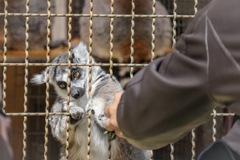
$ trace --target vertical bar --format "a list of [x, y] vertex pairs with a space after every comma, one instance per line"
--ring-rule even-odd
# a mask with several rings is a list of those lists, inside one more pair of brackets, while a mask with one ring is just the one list
[[197, 9], [198, 5], [198, 0], [194, 0], [194, 15], [196, 15], [198, 11], [198, 7]]
[[[25, 34], [25, 67], [24, 88], [24, 113], [28, 112], [27, 111], [27, 105], [28, 99], [27, 101], [28, 87], [28, 63], [29, 51], [28, 53], [29, 45], [29, 33], [28, 35], [29, 29], [29, 16], [26, 16], [25, 27], [26, 27]], [[26, 133], [27, 129], [27, 116], [24, 116], [23, 125], [23, 160], [27, 159], [26, 158], [26, 141], [27, 137]], [[29, 13], [29, 8], [30, 0], [26, 0], [26, 13]]]
[[[49, 80], [49, 67], [47, 67], [46, 70], [46, 91], [45, 105], [46, 103], [45, 110], [46, 115], [45, 118], [45, 126], [44, 143], [44, 160], [47, 160], [47, 155], [48, 149], [47, 144], [48, 146], [48, 125], [49, 109], [49, 87], [50, 89]], [[47, 48], [46, 59], [47, 61], [45, 62], [49, 63], [50, 61], [50, 36], [51, 32], [50, 28], [51, 24], [50, 17], [51, 19], [51, 0], [47, 0], [47, 15], [48, 13], [47, 20], [47, 43], [46, 50]]]
[[[132, 15], [131, 20], [131, 39], [130, 52], [131, 50], [130, 55], [130, 64], [133, 64], [134, 62], [134, 56], [133, 58], [134, 52], [134, 39], [135, 31], [134, 33], [135, 21], [134, 23], [135, 17], [135, 0], [132, 0], [131, 6], [132, 4], [131, 15]], [[134, 77], [133, 76], [134, 67], [130, 67], [130, 78]]]
[[[151, 51], [151, 60], [152, 62], [155, 56], [155, 23], [156, 19], [154, 16], [152, 19], [152, 33], [151, 48], [152, 46]], [[152, 15], [156, 15], [156, 0], [152, 0]], [[151, 151], [151, 159], [153, 159], [153, 151]]]
[[[109, 68], [110, 78], [112, 78], [113, 74], [113, 59], [112, 61], [113, 55], [113, 37], [114, 39], [113, 35], [114, 25], [113, 27], [114, 19], [115, 18], [111, 17], [110, 20], [110, 54], [109, 61], [110, 65]], [[109, 154], [108, 156], [108, 160], [111, 160], [111, 141], [109, 140], [108, 150]], [[112, 15], [114, 14], [114, 0], [111, 0], [110, 13]]]
[[[195, 130], [194, 128], [191, 133], [192, 137], [191, 143], [192, 145], [191, 151], [192, 155], [191, 159], [194, 160], [195, 160], [196, 156], [196, 151], [195, 153], [196, 145], [195, 141], [196, 137]], [[198, 11], [197, 7], [198, 5], [198, 0], [194, 0], [194, 15], [196, 15]]]
[[[90, 22], [89, 29], [89, 49], [88, 64], [90, 64], [88, 68], [89, 68], [88, 73], [88, 99], [92, 98], [91, 97], [92, 83], [92, 65], [91, 67], [92, 61], [92, 48], [93, 40], [92, 42], [93, 30], [93, 0], [90, 0], [90, 15], [89, 24]], [[91, 116], [89, 116], [88, 119], [88, 133], [87, 140], [88, 138], [87, 151], [87, 159], [90, 160], [90, 153], [91, 137]]]
[[[69, 113], [70, 105], [70, 94], [71, 90], [70, 86], [71, 80], [71, 72], [70, 68], [71, 66], [71, 43], [72, 33], [71, 35], [72, 28], [72, 24], [71, 26], [72, 21], [72, 17], [70, 15], [68, 18], [68, 71], [67, 88], [67, 113]], [[66, 138], [67, 140], [66, 139], [65, 153], [66, 159], [69, 159], [69, 123], [70, 117], [68, 116], [66, 116], [66, 125], [67, 129], [66, 134]], [[71, 4], [72, 6], [72, 0], [68, 0], [68, 14], [70, 14], [72, 13], [72, 9]]]
[[[177, 9], [177, 0], [173, 0], [173, 28], [172, 33], [173, 31], [172, 40], [172, 47], [173, 49], [176, 43], [176, 29], [177, 25], [176, 21], [177, 17], [177, 11], [176, 13]], [[172, 144], [170, 144], [170, 151], [171, 149], [170, 154], [170, 156], [171, 160], [174, 160], [174, 145]]]
[[[131, 7], [132, 5], [131, 12], [131, 33], [130, 42], [131, 40], [130, 47], [130, 64], [133, 64], [134, 62], [134, 42], [135, 44], [134, 37], [135, 33], [134, 29], [135, 25], [135, 0], [131, 0]], [[134, 67], [132, 67], [134, 66], [130, 67], [130, 78], [133, 78]], [[129, 146], [129, 159], [131, 160], [132, 158], [131, 154], [132, 152], [132, 148], [133, 147]]]
[[192, 137], [191, 142], [192, 146], [191, 151], [192, 155], [191, 159], [194, 160], [196, 155], [195, 151], [196, 147], [195, 141], [196, 137], [195, 130], [194, 128], [191, 132]]
[[213, 121], [212, 132], [213, 130], [212, 138], [213, 142], [216, 141], [216, 123], [217, 125], [216, 118], [217, 114], [216, 109], [213, 109]]
[[[151, 59], [152, 62], [155, 56], [155, 22], [156, 18], [154, 16], [152, 19], [152, 36], [151, 47], [152, 45], [151, 51], [151, 56], [152, 54]], [[156, 0], [153, 0], [152, 5], [152, 15], [156, 15]]]
[[[115, 18], [111, 17], [110, 20], [110, 53], [109, 64], [110, 62], [109, 70], [110, 76], [112, 79], [113, 73], [113, 69], [112, 71], [113, 65], [113, 59], [112, 61], [113, 55], [113, 37], [114, 39], [113, 35], [114, 25], [113, 27], [114, 19]], [[110, 13], [112, 15], [114, 14], [114, 0], [111, 0]]]
[[173, 31], [172, 40], [172, 47], [173, 49], [176, 43], [176, 33], [177, 21], [176, 23], [177, 15], [177, 11], [176, 13], [177, 9], [177, 2], [176, 1], [178, 0], [173, 0], [173, 28], [172, 33]]
[[174, 146], [171, 142], [170, 147], [170, 151], [171, 149], [170, 154], [170, 159], [173, 160], [174, 160]]
[[[7, 36], [8, 32], [7, 28], [8, 22], [7, 18], [8, 16], [8, 9], [7, 11], [8, 4], [7, 0], [4, 0], [4, 14], [5, 12], [4, 17], [4, 39], [3, 50], [4, 48], [3, 55], [3, 63], [6, 63], [7, 61]], [[3, 87], [2, 92], [3, 90], [2, 97], [3, 95], [2, 99], [3, 107], [3, 112], [5, 112], [6, 104], [6, 89], [7, 85], [6, 84], [7, 76], [6, 74], [7, 70], [7, 66], [4, 66], [3, 69]]]

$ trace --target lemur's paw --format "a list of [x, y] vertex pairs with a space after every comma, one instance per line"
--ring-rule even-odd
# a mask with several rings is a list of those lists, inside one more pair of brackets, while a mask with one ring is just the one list
[[96, 119], [97, 123], [103, 128], [105, 128], [105, 125], [107, 118], [105, 115], [101, 114], [97, 116]]
[[70, 122], [71, 124], [75, 124], [77, 122], [82, 119], [84, 112], [84, 111], [81, 107], [75, 106], [70, 106], [69, 112], [71, 116], [70, 117]]

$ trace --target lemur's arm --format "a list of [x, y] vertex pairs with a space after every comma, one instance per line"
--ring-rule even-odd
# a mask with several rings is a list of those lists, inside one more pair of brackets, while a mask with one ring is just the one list
[[103, 128], [105, 128], [105, 122], [107, 119], [107, 118], [104, 114], [104, 108], [109, 105], [113, 102], [114, 96], [117, 92], [121, 92], [122, 90], [122, 88], [120, 84], [115, 78], [115, 77], [110, 78], [108, 74], [105, 73], [105, 76], [109, 78], [108, 79], [104, 79], [98, 83], [98, 86], [102, 86], [95, 92], [97, 93], [93, 94], [94, 96], [91, 101], [88, 102], [87, 109], [88, 110], [92, 109], [95, 113], [94, 114], [95, 119], [98, 124], [99, 125]]
[[[51, 128], [52, 133], [54, 137], [58, 139], [62, 144], [65, 144], [67, 137], [66, 138], [67, 126], [67, 116], [65, 115], [53, 115], [49, 116], [49, 121]], [[74, 135], [74, 129], [78, 123], [76, 123], [80, 120], [83, 113], [83, 111], [81, 107], [78, 107], [70, 103], [69, 113], [71, 114], [69, 121], [69, 141], [70, 139], [70, 142]], [[66, 100], [63, 100], [58, 98], [53, 105], [52, 109], [50, 110], [54, 113], [66, 113], [67, 109], [67, 104]]]

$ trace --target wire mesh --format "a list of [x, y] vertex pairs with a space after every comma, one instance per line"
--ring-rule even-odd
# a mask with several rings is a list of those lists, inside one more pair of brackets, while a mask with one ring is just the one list
[[[8, 12], [7, 10], [8, 4], [7, 0], [5, 0], [4, 3], [4, 14], [5, 12], [4, 19], [4, 35], [3, 40], [4, 38], [3, 51], [3, 63], [6, 63], [7, 59], [7, 32], [8, 34], [7, 29], [8, 22], [7, 19]], [[2, 101], [3, 99], [3, 110], [5, 113], [6, 101], [6, 86], [7, 88], [6, 84], [7, 76], [6, 77], [7, 68], [5, 65], [3, 68], [3, 94]]]
[[[114, 28], [113, 24], [114, 22], [114, 18], [110, 18], [110, 47], [109, 54], [110, 52], [109, 61], [109, 70], [110, 78], [113, 78], [113, 46], [114, 48], [113, 43], [113, 37], [114, 39], [113, 32]], [[112, 147], [111, 143], [109, 140], [108, 149], [108, 160], [111, 160], [112, 154], [111, 156], [111, 151]], [[111, 0], [110, 13], [110, 14], [114, 14], [114, 0]]]
[[[25, 24], [26, 29], [25, 34], [25, 66], [25, 71], [24, 88], [24, 110], [25, 114], [27, 111], [27, 107], [28, 97], [27, 99], [28, 93], [28, 61], [29, 51], [28, 53], [29, 45], [29, 17], [26, 17]], [[27, 133], [26, 135], [27, 129], [27, 116], [24, 116], [23, 123], [23, 158], [21, 159], [25, 160], [27, 155], [26, 151], [27, 143], [26, 145], [27, 137]], [[29, 7], [30, 1], [28, 0], [26, 2], [26, 13], [30, 12], [29, 11]]]
[[[48, 129], [49, 121], [48, 123], [49, 113], [49, 90], [50, 86], [49, 81], [49, 67], [47, 67], [46, 70], [46, 76], [47, 74], [46, 81], [46, 95], [45, 104], [46, 102], [45, 111], [46, 114], [45, 119], [45, 126], [44, 143], [44, 160], [47, 160], [48, 144], [48, 133], [49, 135]], [[48, 14], [47, 21], [47, 43], [46, 48], [47, 52], [46, 53], [46, 58], [48, 64], [50, 61], [50, 40], [51, 28], [50, 30], [51, 24], [50, 16], [51, 12], [51, 1], [49, 0], [47, 2], [48, 5], [46, 6], [48, 7], [47, 10]]]
[[[90, 67], [95, 66], [109, 67], [109, 73], [113, 77], [113, 67], [126, 67], [130, 68], [129, 78], [134, 77], [134, 68], [147, 66], [149, 63], [139, 63], [134, 61], [134, 52], [135, 18], [151, 18], [151, 33], [152, 37], [151, 42], [151, 62], [155, 57], [155, 45], [156, 19], [163, 18], [170, 18], [172, 26], [172, 48], [176, 43], [178, 37], [182, 34], [190, 20], [196, 15], [199, 9], [208, 3], [208, 1], [188, 0], [183, 1], [175, 0], [161, 0], [162, 4], [166, 7], [169, 13], [168, 15], [160, 15], [156, 14], [156, 3], [159, 0], [153, 0], [151, 14], [135, 14], [135, 4], [136, 0], [132, 0], [131, 5], [131, 14], [116, 14], [114, 0], [111, 0], [109, 14], [97, 14], [93, 13], [94, 4], [94, 0], [89, 1], [90, 5], [90, 14], [76, 13], [72, 12], [73, 2], [69, 0], [67, 5], [68, 13], [54, 13], [50, 11], [54, 5], [50, 0], [46, 0], [47, 4], [46, 13], [30, 13], [30, 0], [26, 0], [25, 9], [25, 13], [9, 12], [9, 5], [12, 1], [4, 0], [4, 9], [1, 10], [0, 17], [4, 19], [3, 33], [2, 57], [2, 63], [0, 64], [2, 72], [3, 94], [3, 109], [7, 115], [11, 117], [13, 121], [13, 135], [14, 139], [22, 139], [22, 145], [15, 145], [13, 140], [14, 151], [17, 157], [22, 157], [17, 159], [32, 159], [32, 146], [37, 146], [39, 149], [38, 155], [34, 157], [38, 159], [56, 159], [59, 151], [53, 146], [58, 143], [52, 137], [49, 127], [48, 117], [51, 115], [65, 115], [69, 117], [70, 113], [58, 113], [48, 112], [56, 96], [51, 89], [49, 82], [49, 66], [68, 66], [69, 69], [72, 66], [89, 66], [88, 92], [91, 92], [92, 71]], [[204, 128], [192, 130], [191, 135], [187, 139], [188, 142], [181, 142], [178, 144], [172, 144], [166, 149], [160, 150], [161, 158], [174, 160], [175, 159], [195, 159], [200, 150], [204, 148], [209, 142], [214, 141], [219, 137], [224, 134], [222, 130], [218, 131], [224, 122], [224, 117], [232, 117], [235, 113], [224, 113], [222, 110], [218, 111], [214, 110], [212, 114], [213, 120], [210, 125], [211, 130], [212, 140], [206, 140], [206, 143], [200, 145], [199, 137], [205, 140], [206, 134]], [[89, 31], [90, 35], [89, 40], [89, 61], [85, 64], [76, 64], [70, 62], [72, 43], [72, 31], [74, 26], [78, 26], [77, 22], [73, 22], [71, 18], [80, 18], [88, 16], [90, 24]], [[110, 38], [109, 42], [110, 46], [108, 63], [92, 63], [92, 54], [93, 18], [95, 17], [102, 17], [110, 19]], [[117, 18], [131, 18], [131, 26], [130, 63], [120, 63], [113, 61], [114, 37], [114, 20]], [[50, 63], [52, 50], [50, 47], [51, 42], [52, 18], [65, 17], [68, 19], [67, 24], [67, 47], [69, 58], [68, 63]], [[29, 38], [31, 30], [29, 28], [31, 17], [39, 17], [46, 18], [46, 28], [47, 32], [46, 37], [46, 48], [44, 48], [42, 53], [45, 57], [46, 61], [40, 59], [34, 58], [29, 61], [29, 56], [33, 53], [29, 48]], [[15, 52], [8, 48], [8, 30], [9, 26], [8, 19], [12, 17], [25, 17], [25, 36], [22, 38], [25, 43], [24, 57], [20, 57], [16, 54], [17, 59], [11, 60], [8, 59], [10, 52]], [[28, 84], [31, 75], [45, 67], [47, 72], [46, 85], [41, 91], [35, 87]], [[88, 124], [88, 134], [87, 159], [91, 159], [90, 155], [91, 141], [91, 120], [89, 117]], [[65, 154], [68, 159], [69, 157], [68, 149], [70, 145], [67, 140]], [[15, 122], [19, 121], [18, 117], [22, 118], [22, 126], [16, 127]], [[182, 156], [183, 148], [188, 149], [189, 154]], [[43, 140], [33, 140], [32, 136], [43, 137]], [[69, 76], [68, 87], [68, 97], [70, 97], [70, 78]], [[23, 96], [23, 100], [12, 101], [20, 95]], [[38, 126], [36, 130], [32, 131], [34, 125]], [[9, 78], [16, 76], [14, 80]], [[17, 102], [23, 102], [22, 106]], [[111, 149], [111, 144], [109, 147], [109, 154]], [[180, 147], [185, 144], [188, 147]], [[108, 159], [112, 159], [110, 153]], [[69, 122], [69, 118], [66, 121], [67, 125]], [[69, 98], [67, 104], [69, 107]], [[67, 138], [69, 136], [67, 129]], [[15, 93], [18, 89], [19, 93]], [[22, 83], [20, 85], [19, 79]], [[25, 74], [19, 74], [20, 72]], [[34, 143], [29, 142], [34, 141]]]

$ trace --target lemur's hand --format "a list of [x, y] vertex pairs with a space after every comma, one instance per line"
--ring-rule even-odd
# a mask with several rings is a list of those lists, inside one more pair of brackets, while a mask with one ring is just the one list
[[70, 106], [69, 112], [71, 116], [70, 117], [70, 123], [73, 124], [74, 124], [80, 120], [81, 120], [84, 114], [84, 110], [80, 107], [73, 105], [74, 106]]
[[[70, 102], [69, 107], [70, 105], [69, 109], [70, 117], [70, 124], [74, 124], [76, 123], [83, 118], [84, 112], [84, 110], [80, 107], [76, 105], [75, 105]], [[67, 112], [67, 106], [68, 105], [64, 104], [63, 111], [66, 112]]]

